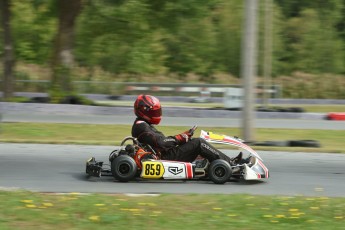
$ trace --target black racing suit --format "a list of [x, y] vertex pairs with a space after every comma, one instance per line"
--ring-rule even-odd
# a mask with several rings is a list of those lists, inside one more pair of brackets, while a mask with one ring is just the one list
[[148, 144], [154, 149], [156, 153], [160, 154], [160, 158], [164, 160], [173, 160], [177, 161], [190, 162], [194, 161], [197, 157], [199, 155], [207, 159], [211, 162], [217, 159], [223, 159], [231, 164], [231, 159], [223, 153], [216, 149], [211, 145], [201, 138], [193, 138], [189, 141], [180, 145], [174, 136], [164, 136], [164, 134], [160, 132], [152, 125], [140, 119], [136, 119], [132, 127], [132, 136], [138, 139], [139, 143]]

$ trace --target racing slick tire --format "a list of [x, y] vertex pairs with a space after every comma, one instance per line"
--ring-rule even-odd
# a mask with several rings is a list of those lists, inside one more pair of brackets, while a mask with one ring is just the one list
[[217, 159], [212, 162], [211, 163], [208, 170], [208, 175], [211, 181], [212, 181], [216, 184], [223, 184], [227, 182], [230, 178], [232, 174], [232, 172], [230, 164], [226, 161], [221, 159]]
[[120, 155], [113, 160], [111, 164], [111, 170], [113, 177], [117, 180], [121, 182], [127, 182], [135, 178], [137, 174], [137, 166], [134, 160], [134, 159], [127, 155]]
[[314, 140], [293, 140], [289, 141], [289, 146], [292, 147], [312, 147], [317, 148], [321, 147], [320, 143], [318, 141]]

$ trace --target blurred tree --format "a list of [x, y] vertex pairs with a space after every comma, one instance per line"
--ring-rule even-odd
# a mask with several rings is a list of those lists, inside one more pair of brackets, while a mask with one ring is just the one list
[[177, 0], [173, 2], [165, 0], [147, 0], [151, 13], [149, 19], [151, 28], [159, 28], [164, 32], [161, 43], [166, 47], [167, 56], [165, 64], [169, 72], [176, 73], [182, 77], [189, 73], [196, 73], [200, 75], [202, 79], [211, 82], [210, 76], [216, 69], [215, 59], [216, 55], [216, 35], [212, 21], [212, 15], [213, 11], [222, 0], [210, 0], [206, 1], [194, 0], [187, 1], [181, 0]]
[[52, 50], [52, 41], [57, 29], [57, 6], [55, 0], [29, 0], [25, 1], [19, 0], [12, 0], [13, 4], [13, 15], [12, 24], [14, 29], [13, 31], [13, 35], [15, 42], [16, 59], [29, 63], [45, 65], [51, 56]]
[[59, 23], [58, 30], [54, 42], [54, 49], [51, 66], [52, 70], [51, 87], [51, 92], [50, 94], [52, 101], [57, 102], [67, 95], [71, 94], [72, 90], [72, 86], [71, 82], [72, 78], [71, 74], [71, 70], [74, 64], [73, 48], [74, 44], [75, 22], [77, 17], [81, 10], [82, 6], [81, 0], [57, 0], [58, 13], [58, 17]]
[[216, 59], [216, 63], [218, 63], [218, 67], [222, 72], [226, 72], [239, 77], [240, 75], [241, 47], [241, 43], [243, 20], [243, 15], [244, 5], [243, 1], [225, 1], [221, 4], [219, 4], [215, 10], [213, 18], [216, 27], [217, 37], [217, 43], [216, 50], [217, 48]]
[[339, 32], [341, 37], [344, 42], [344, 50], [345, 48], [345, 0], [343, 0], [342, 6], [339, 8], [341, 8], [340, 11], [341, 12], [340, 15], [338, 22], [336, 23], [336, 27]]
[[[239, 76], [240, 66], [240, 54], [243, 18], [243, 1], [215, 0], [106, 0], [26, 0], [11, 0], [13, 16], [11, 20], [16, 60], [22, 62], [46, 65], [50, 59], [54, 70], [51, 80], [57, 93], [66, 94], [72, 89], [70, 68], [75, 64], [89, 68], [91, 79], [94, 68], [100, 68], [116, 75], [120, 74], [132, 76], [126, 80], [140, 80], [141, 75], [156, 75], [173, 73], [179, 75], [181, 80], [189, 73], [196, 73], [203, 82], [214, 82], [213, 73], [220, 72]], [[297, 0], [286, 1], [274, 0], [273, 47], [272, 71], [274, 75], [290, 74], [296, 71], [312, 73], [345, 73], [345, 68], [345, 22], [345, 0]], [[261, 25], [260, 32], [262, 40], [263, 27]], [[260, 69], [262, 63], [258, 61]], [[258, 59], [262, 58], [259, 52]]]
[[206, 18], [205, 19], [193, 20], [188, 20], [180, 25], [179, 29], [176, 33], [165, 36], [163, 43], [167, 50], [168, 56], [165, 63], [170, 72], [177, 73], [181, 79], [188, 73], [196, 73], [203, 78], [199, 80], [208, 81], [212, 79], [208, 79], [214, 71], [216, 39], [212, 22]]
[[150, 73], [159, 73], [164, 71], [163, 62], [165, 56], [164, 48], [159, 44], [160, 36], [160, 30], [152, 30], [147, 19], [150, 13], [147, 4], [143, 1], [138, 0], [126, 1], [113, 1], [102, 0], [98, 1], [87, 1], [79, 20], [78, 26], [76, 54], [77, 59], [82, 65], [94, 67], [99, 66], [105, 70], [116, 74], [123, 73], [143, 74]]
[[4, 49], [3, 56], [3, 97], [5, 100], [13, 96], [14, 85], [13, 81], [14, 83], [13, 76], [14, 78], [13, 70], [15, 62], [15, 60], [13, 48], [13, 44], [11, 32], [11, 1], [9, 0], [0, 0], [0, 5], [2, 20], [1, 19], [2, 24], [3, 34], [4, 46], [3, 44]]
[[287, 59], [290, 63], [289, 67], [291, 72], [298, 71], [302, 71], [310, 73], [340, 73], [344, 71], [344, 55], [342, 46], [343, 44], [336, 32], [330, 25], [330, 21], [325, 20], [321, 20], [319, 15], [314, 9], [307, 9], [302, 12], [300, 17], [295, 17], [288, 20], [286, 26], [286, 40], [285, 44], [287, 45]]
[[114, 73], [149, 74], [161, 74], [167, 71], [184, 75], [190, 72], [195, 72], [207, 75], [211, 70], [209, 63], [212, 59], [213, 53], [208, 52], [213, 45], [212, 25], [206, 19], [211, 13], [212, 2], [218, 1], [199, 1], [195, 0], [186, 2], [181, 0], [173, 2], [165, 0], [152, 0], [112, 1], [103, 0], [99, 1], [88, 1], [79, 21], [78, 32], [77, 60], [84, 65], [101, 66], [106, 70]]
[[[281, 8], [276, 4], [272, 1], [272, 32], [271, 36], [272, 46], [272, 64], [271, 62], [272, 74], [271, 72], [272, 78], [282, 74], [290, 74], [287, 70], [287, 65], [290, 63], [286, 63], [286, 52], [284, 44], [285, 24], [286, 19], [282, 13]], [[259, 33], [259, 48], [258, 59], [259, 75], [263, 75], [264, 69], [263, 71], [263, 66], [264, 62], [263, 61], [265, 53], [264, 49], [265, 35], [264, 33], [265, 29], [265, 21], [264, 19], [266, 14], [264, 1], [263, 0], [260, 6], [261, 14], [260, 12]]]
[[345, 69], [345, 58], [344, 54], [345, 44], [345, 39], [341, 37], [343, 33], [341, 27], [344, 17], [343, 13], [345, 5], [345, 0], [332, 0], [326, 1], [320, 0], [310, 1], [306, 0], [298, 1], [287, 1], [275, 0], [281, 7], [282, 11], [286, 17], [286, 21], [284, 25], [285, 29], [282, 33], [282, 37], [284, 38], [285, 54], [282, 59], [285, 63], [285, 72], [289, 74], [295, 71], [301, 71], [309, 73], [344, 73]]

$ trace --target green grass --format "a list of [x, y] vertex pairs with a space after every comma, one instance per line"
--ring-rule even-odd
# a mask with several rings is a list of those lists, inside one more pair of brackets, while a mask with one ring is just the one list
[[345, 198], [311, 197], [296, 196], [292, 197], [276, 196], [253, 196], [244, 194], [224, 195], [200, 195], [196, 194], [176, 195], [167, 194], [156, 196], [146, 196], [134, 197], [123, 195], [90, 195], [70, 194], [58, 195], [34, 193], [21, 191], [10, 192], [0, 191], [0, 229], [118, 229], [246, 229], [251, 230], [274, 229], [343, 229], [345, 216]]
[[[0, 229], [24, 229], [28, 230], [35, 229], [148, 229], [244, 229], [248, 230], [277, 229], [343, 229], [345, 216], [345, 198], [335, 198], [323, 197], [321, 192], [319, 197], [289, 196], [255, 196], [244, 194], [223, 195], [219, 194], [213, 195], [186, 194], [182, 195], [165, 194], [154, 197], [150, 196], [134, 197], [118, 194], [93, 194], [89, 195], [73, 194], [58, 195], [35, 193], [24, 191], [4, 191], [0, 189]], [[2, 123], [0, 129], [0, 141], [7, 142], [38, 143], [83, 144], [118, 145], [124, 137], [130, 135], [131, 125], [94, 125], [72, 124], [16, 123]], [[257, 129], [257, 140], [314, 139], [320, 141], [323, 147], [319, 149], [311, 148], [289, 148], [255, 147], [255, 149], [264, 149], [306, 151], [344, 152], [345, 146], [345, 132], [333, 130], [319, 130]], [[204, 128], [206, 130], [231, 135], [239, 135], [239, 128]], [[190, 127], [167, 127], [163, 126], [159, 129], [168, 135], [184, 131]], [[199, 136], [199, 131], [204, 127], [199, 127], [195, 135]]]
[[[83, 144], [106, 145], [119, 145], [123, 138], [131, 134], [131, 125], [120, 125], [66, 124], [36, 123], [2, 123], [0, 127], [0, 142], [30, 143], [42, 143], [65, 144]], [[256, 129], [256, 141], [266, 141], [305, 140], [316, 140], [320, 142], [322, 148], [278, 147], [255, 147], [255, 149], [260, 150], [298, 151], [311, 152], [328, 152], [345, 153], [345, 131], [341, 130], [307, 130], [285, 129]], [[199, 136], [202, 129], [221, 134], [236, 136], [240, 136], [240, 130], [237, 128], [203, 127], [199, 127], [194, 136]], [[158, 128], [166, 135], [174, 135], [186, 130], [191, 127], [182, 127], [162, 126]], [[221, 148], [227, 147], [222, 145]]]
[[304, 108], [305, 112], [320, 113], [339, 112], [345, 112], [345, 106], [343, 105], [329, 105], [325, 104], [317, 105], [305, 105], [301, 104], [303, 105], [280, 105], [279, 107], [287, 108], [296, 107]]

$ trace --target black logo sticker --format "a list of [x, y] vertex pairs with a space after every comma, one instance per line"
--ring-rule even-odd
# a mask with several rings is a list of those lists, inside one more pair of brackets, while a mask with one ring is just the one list
[[179, 174], [183, 172], [183, 170], [181, 167], [180, 169], [177, 167], [168, 167], [168, 171], [173, 174], [175, 175]]

